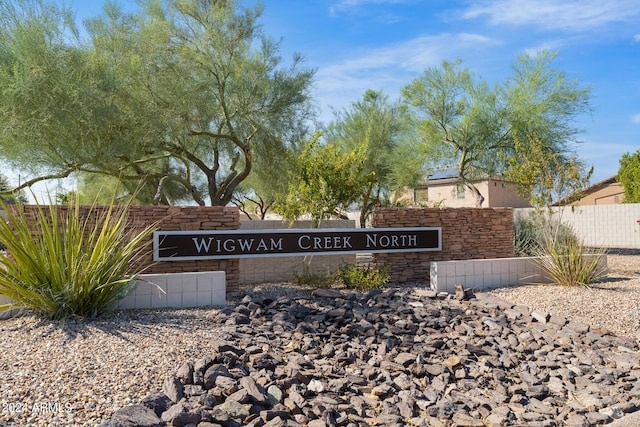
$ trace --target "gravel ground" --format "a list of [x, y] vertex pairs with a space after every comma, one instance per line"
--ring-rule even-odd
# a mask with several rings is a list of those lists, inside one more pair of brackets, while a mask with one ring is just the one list
[[600, 282], [589, 287], [576, 287], [572, 288], [556, 286], [529, 285], [495, 290], [490, 293], [498, 297], [516, 304], [525, 305], [534, 310], [540, 310], [559, 315], [589, 324], [606, 328], [618, 335], [626, 336], [640, 342], [640, 255], [608, 255], [607, 260], [609, 273], [608, 277]]
[[[136, 403], [152, 391], [161, 390], [165, 376], [174, 373], [185, 361], [193, 361], [213, 351], [213, 338], [224, 331], [210, 326], [224, 315], [220, 309], [152, 310], [118, 312], [98, 320], [71, 319], [62, 324], [29, 316], [0, 321], [0, 426], [94, 426], [117, 409]], [[610, 276], [607, 280], [589, 288], [570, 288], [547, 286], [525, 286], [491, 292], [506, 300], [576, 320], [607, 328], [616, 333], [640, 340], [640, 255], [609, 255]], [[292, 287], [275, 287], [267, 285], [248, 288], [229, 298], [231, 304], [245, 294], [274, 293], [307, 294], [309, 290]]]

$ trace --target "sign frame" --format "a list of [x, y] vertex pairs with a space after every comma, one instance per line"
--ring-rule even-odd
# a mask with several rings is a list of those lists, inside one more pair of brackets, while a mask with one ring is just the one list
[[[394, 227], [390, 228], [330, 228], [308, 229], [284, 229], [236, 230], [161, 230], [153, 232], [153, 258], [154, 262], [165, 261], [221, 260], [226, 259], [274, 257], [306, 256], [317, 255], [333, 255], [367, 253], [429, 252], [442, 250], [442, 227]], [[398, 247], [375, 249], [331, 250], [290, 252], [246, 253], [221, 254], [189, 256], [162, 256], [160, 251], [172, 249], [162, 247], [163, 236], [183, 236], [187, 235], [198, 236], [220, 236], [251, 235], [268, 237], [273, 236], [281, 236], [286, 234], [321, 235], [331, 234], [345, 238], [351, 235], [362, 234], [407, 233], [420, 232], [437, 233], [437, 245], [433, 247]]]

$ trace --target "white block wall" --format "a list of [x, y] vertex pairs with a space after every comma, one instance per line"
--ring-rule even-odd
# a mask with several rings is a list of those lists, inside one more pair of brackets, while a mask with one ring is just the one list
[[[22, 309], [12, 309], [8, 310], [4, 310], [0, 311], [0, 319], [6, 319], [17, 316], [22, 312]], [[0, 296], [0, 305], [8, 304], [13, 302], [13, 300], [9, 298], [2, 296]]]
[[[535, 283], [550, 283], [550, 280], [537, 264], [534, 257], [482, 259], [451, 261], [438, 261], [430, 263], [430, 288], [438, 292], [455, 293], [455, 285], [459, 284], [466, 288], [472, 288], [476, 290], [484, 290]], [[606, 271], [607, 261], [606, 255], [601, 258], [600, 270]]]
[[[271, 282], [286, 282], [293, 279], [293, 272], [300, 274], [306, 269], [305, 263], [310, 263], [308, 267], [309, 273], [324, 276], [331, 274], [346, 264], [356, 264], [356, 254], [338, 254], [334, 255], [316, 255], [309, 257], [298, 256], [239, 258], [240, 284], [251, 284]], [[281, 220], [241, 220], [240, 230], [271, 230], [286, 229], [289, 225]], [[355, 220], [330, 220], [323, 223], [321, 228], [336, 228], [355, 229]], [[312, 229], [312, 222], [302, 220], [294, 223], [290, 228], [305, 229]]]
[[[564, 223], [570, 225], [587, 246], [613, 248], [627, 248], [640, 249], [640, 204], [615, 204], [613, 205], [602, 205], [567, 207], [556, 207], [552, 208], [553, 215]], [[514, 209], [514, 220], [523, 215], [528, 215], [534, 211], [531, 207], [527, 209]]]
[[[118, 302], [116, 308], [121, 309], [183, 308], [226, 305], [226, 277], [224, 271], [212, 271], [208, 272], [193, 272], [162, 274], [151, 274], [141, 275], [141, 279], [127, 296]], [[23, 311], [20, 309], [14, 309], [0, 311], [0, 319], [5, 319], [19, 315]], [[0, 296], [0, 304], [11, 303], [12, 299]]]
[[147, 274], [141, 275], [136, 287], [124, 298], [118, 302], [117, 308], [122, 309], [178, 308], [186, 308], [226, 304], [226, 279], [224, 271], [211, 271], [209, 272], [193, 272], [158, 274]]

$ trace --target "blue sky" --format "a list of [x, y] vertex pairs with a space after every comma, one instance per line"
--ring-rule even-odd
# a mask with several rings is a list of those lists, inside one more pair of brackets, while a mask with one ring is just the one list
[[[320, 119], [325, 123], [332, 119], [332, 109], [342, 110], [358, 100], [367, 89], [382, 90], [392, 99], [397, 98], [402, 87], [429, 67], [439, 66], [442, 60], [462, 59], [464, 65], [488, 82], [501, 82], [509, 75], [511, 65], [519, 55], [545, 49], [559, 52], [553, 65], [592, 90], [593, 113], [581, 117], [575, 126], [585, 131], [578, 136], [582, 142], [576, 149], [581, 158], [595, 169], [592, 181], [596, 182], [616, 174], [622, 153], [636, 151], [640, 146], [640, 2], [636, 0], [359, 0], [265, 0], [262, 22], [265, 33], [276, 39], [282, 38], [281, 53], [285, 63], [296, 51], [305, 57], [307, 66], [316, 69], [315, 98], [321, 110]], [[79, 17], [95, 15], [101, 11], [103, 0], [89, 1], [71, 0], [71, 7]], [[135, 8], [135, 0], [121, 1], [126, 8]], [[255, 5], [254, 0], [245, 0], [246, 5]]]
[[399, 89], [430, 67], [439, 66], [442, 60], [462, 59], [464, 65], [489, 82], [501, 82], [510, 74], [512, 64], [519, 55], [545, 49], [559, 52], [553, 65], [592, 90], [592, 113], [580, 117], [575, 126], [585, 131], [578, 136], [582, 142], [576, 148], [581, 158], [594, 168], [594, 182], [616, 175], [622, 154], [640, 149], [640, 3], [636, 0], [480, 0], [459, 1], [441, 0], [337, 0], [267, 1], [263, 18], [264, 30], [274, 37], [283, 37], [281, 49], [285, 59], [295, 51], [304, 54], [308, 65], [317, 69], [316, 95], [325, 121], [332, 119], [331, 108], [342, 109], [359, 99], [366, 89], [382, 90], [393, 99], [399, 96]]

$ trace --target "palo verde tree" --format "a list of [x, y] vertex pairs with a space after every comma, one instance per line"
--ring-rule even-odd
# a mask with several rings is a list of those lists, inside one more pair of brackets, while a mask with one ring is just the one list
[[19, 203], [25, 204], [28, 200], [24, 191], [20, 191], [12, 193], [10, 191], [12, 187], [9, 182], [8, 178], [4, 175], [0, 173], [0, 201], [7, 205]]
[[508, 166], [504, 164], [504, 160], [515, 154], [515, 134], [525, 144], [532, 140], [540, 141], [545, 148], [543, 153], [559, 153], [564, 156], [572, 152], [571, 146], [580, 130], [573, 127], [573, 120], [580, 114], [589, 111], [590, 88], [582, 88], [577, 81], [568, 79], [565, 74], [551, 66], [556, 55], [544, 51], [533, 57], [526, 54], [518, 58], [512, 69], [513, 73], [504, 83], [490, 87], [487, 82], [471, 74], [468, 69], [463, 68], [461, 61], [442, 63], [441, 67], [427, 69], [421, 77], [417, 78], [403, 88], [402, 93], [404, 98], [421, 120], [421, 129], [427, 150], [432, 158], [439, 158], [443, 164], [457, 163], [458, 178], [475, 194], [477, 208], [482, 206], [484, 198], [473, 183], [474, 178], [503, 172]]
[[270, 152], [266, 152], [259, 160], [259, 164], [254, 167], [250, 175], [237, 187], [232, 201], [247, 218], [264, 220], [268, 212], [272, 210], [277, 198], [288, 191], [288, 178], [291, 168], [291, 161], [297, 149], [293, 144], [286, 149], [282, 147], [275, 147]]
[[362, 227], [375, 206], [389, 203], [393, 194], [408, 186], [412, 186], [420, 176], [423, 160], [416, 144], [417, 138], [413, 138], [411, 123], [405, 106], [390, 102], [382, 92], [367, 90], [360, 101], [354, 102], [349, 109], [334, 113], [335, 118], [325, 129], [326, 140], [346, 152], [357, 150], [365, 141], [367, 146], [366, 157], [363, 168], [371, 179], [364, 181], [367, 185], [358, 190], [359, 197], [360, 223]]
[[624, 190], [624, 203], [640, 203], [640, 150], [637, 150], [634, 154], [624, 153], [619, 162], [620, 166], [617, 177], [618, 182], [622, 183]]
[[550, 206], [555, 202], [569, 204], [580, 195], [582, 190], [587, 186], [593, 171], [593, 167], [587, 169], [584, 163], [575, 155], [567, 156], [562, 153], [553, 151], [542, 142], [536, 135], [530, 136], [528, 141], [521, 141], [515, 134], [514, 139], [514, 153], [505, 160], [506, 165], [505, 178], [518, 184], [518, 193], [523, 197], [528, 200], [531, 205], [539, 209]]
[[0, 5], [0, 87], [0, 152], [13, 166], [31, 170], [37, 176], [22, 186], [52, 177], [63, 177], [75, 173], [104, 175], [116, 179], [128, 193], [144, 185], [138, 196], [144, 203], [173, 203], [188, 199], [199, 204], [226, 205], [257, 163], [272, 152], [281, 152], [292, 140], [300, 140], [312, 111], [309, 92], [315, 72], [301, 67], [301, 58], [297, 55], [289, 66], [282, 66], [277, 44], [263, 33], [258, 23], [263, 7], [246, 8], [238, 1], [171, 0], [142, 2], [140, 12], [126, 13], [112, 3], [107, 3], [103, 15], [85, 22], [88, 37], [81, 38], [70, 12], [45, 0], [26, 0]]
[[367, 146], [367, 141], [363, 141], [352, 151], [343, 151], [333, 144], [322, 142], [319, 132], [313, 137], [305, 142], [300, 152], [292, 158], [292, 168], [289, 173], [288, 190], [286, 194], [282, 194], [274, 207], [274, 211], [290, 222], [307, 215], [312, 219], [314, 227], [318, 228], [323, 220], [334, 218], [346, 218], [346, 211], [358, 200], [361, 190], [369, 185], [371, 180], [376, 179], [365, 169]]

